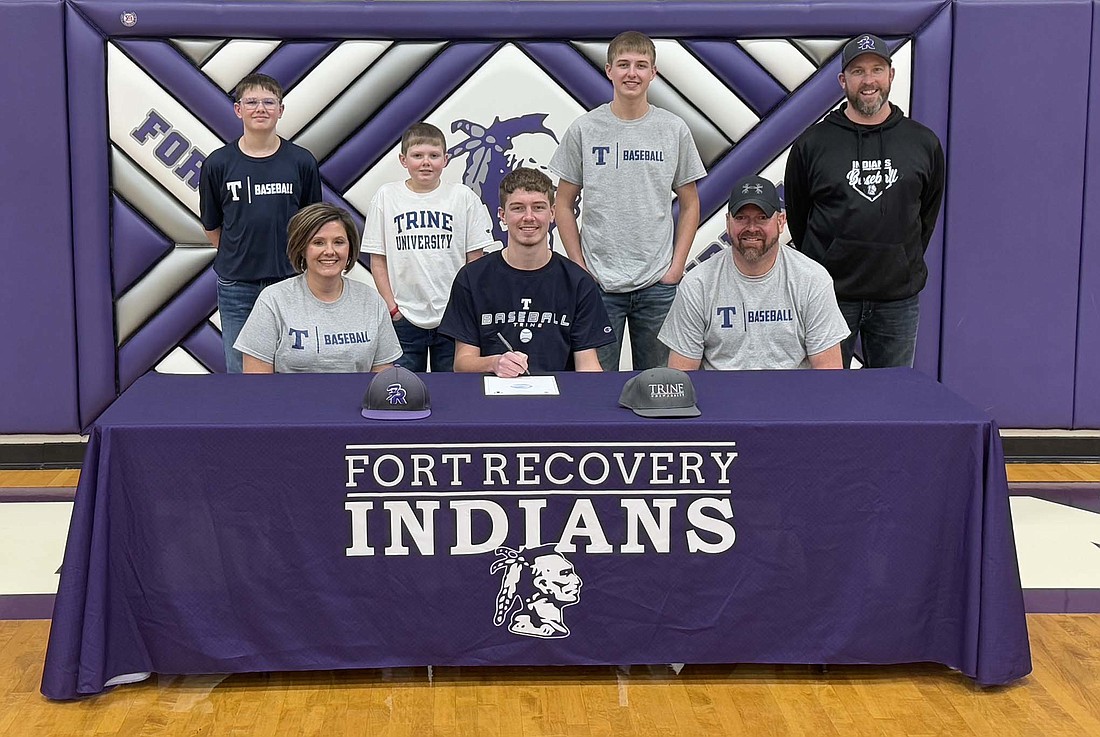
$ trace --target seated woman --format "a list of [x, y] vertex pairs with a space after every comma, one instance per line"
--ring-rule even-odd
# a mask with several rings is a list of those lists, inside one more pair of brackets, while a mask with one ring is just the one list
[[261, 293], [234, 347], [242, 352], [244, 373], [362, 372], [386, 370], [402, 353], [385, 302], [371, 287], [346, 277], [360, 254], [360, 235], [347, 211], [326, 203], [317, 203], [301, 209], [289, 222], [287, 256], [299, 275], [265, 288]]

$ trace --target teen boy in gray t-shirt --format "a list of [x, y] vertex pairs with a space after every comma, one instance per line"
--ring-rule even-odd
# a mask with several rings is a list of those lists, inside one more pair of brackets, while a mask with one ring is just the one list
[[[613, 101], [578, 118], [566, 132], [548, 167], [560, 179], [555, 210], [558, 232], [568, 256], [595, 276], [616, 333], [616, 342], [599, 350], [603, 370], [618, 370], [624, 330], [629, 325], [634, 370], [641, 370], [664, 365], [668, 353], [656, 335], [674, 298], [699, 221], [700, 206], [695, 184], [706, 172], [686, 124], [674, 114], [648, 104], [647, 89], [656, 76], [655, 47], [647, 36], [631, 31], [614, 38], [608, 49], [606, 72], [613, 85]], [[583, 187], [583, 228], [579, 232], [574, 207]], [[672, 196], [675, 191], [681, 208], [674, 228], [672, 213]]]

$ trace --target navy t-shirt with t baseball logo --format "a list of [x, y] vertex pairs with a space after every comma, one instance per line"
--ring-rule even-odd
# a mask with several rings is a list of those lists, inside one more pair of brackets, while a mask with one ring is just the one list
[[548, 372], [574, 369], [574, 352], [596, 348], [614, 341], [614, 333], [594, 279], [578, 265], [554, 252], [546, 265], [534, 271], [516, 269], [506, 263], [500, 250], [464, 266], [458, 274], [452, 287], [450, 299], [438, 331], [466, 344], [478, 346], [483, 356], [502, 354], [508, 351], [497, 336], [498, 332], [518, 351], [527, 354], [529, 371]]
[[207, 230], [223, 229], [213, 268], [222, 279], [233, 281], [256, 281], [289, 277], [295, 273], [286, 256], [288, 222], [303, 207], [321, 201], [321, 185], [316, 161], [309, 151], [280, 138], [280, 148], [271, 156], [260, 158], [248, 156], [239, 149], [239, 139], [211, 153], [203, 164], [200, 180], [200, 211], [203, 227]]

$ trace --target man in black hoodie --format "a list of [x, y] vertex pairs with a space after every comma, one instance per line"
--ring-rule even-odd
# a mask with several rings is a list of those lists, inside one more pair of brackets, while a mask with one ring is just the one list
[[852, 333], [842, 344], [843, 365], [849, 367], [856, 336], [861, 336], [865, 367], [913, 366], [920, 294], [928, 276], [924, 258], [940, 209], [944, 185], [944, 155], [938, 138], [930, 129], [904, 116], [901, 109], [887, 101], [894, 76], [889, 47], [878, 37], [864, 33], [846, 44], [842, 53], [843, 72], [838, 77], [848, 102], [803, 133], [793, 146], [787, 162], [784, 183], [789, 228], [797, 248], [826, 267], [833, 279], [838, 303]]

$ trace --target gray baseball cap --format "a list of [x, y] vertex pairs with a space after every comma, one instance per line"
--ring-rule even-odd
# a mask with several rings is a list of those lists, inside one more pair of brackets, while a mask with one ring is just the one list
[[727, 211], [734, 216], [745, 204], [753, 204], [761, 208], [766, 216], [770, 217], [783, 208], [778, 194], [774, 184], [766, 178], [755, 176], [745, 176], [733, 185]]
[[680, 370], [668, 368], [654, 368], [642, 372], [628, 380], [624, 386], [619, 399], [619, 405], [630, 409], [636, 414], [643, 417], [695, 417], [702, 414], [696, 405], [696, 396], [694, 387], [688, 374]]

